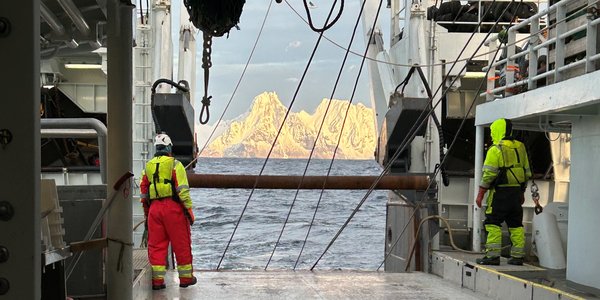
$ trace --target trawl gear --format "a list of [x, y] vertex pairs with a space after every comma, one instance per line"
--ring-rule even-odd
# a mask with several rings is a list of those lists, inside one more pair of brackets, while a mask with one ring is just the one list
[[186, 287], [196, 283], [196, 279], [193, 275], [190, 226], [194, 220], [187, 176], [183, 165], [171, 156], [172, 141], [167, 134], [158, 134], [155, 139], [156, 153], [155, 157], [148, 161], [143, 172], [140, 186], [141, 190], [141, 201], [143, 205], [148, 228], [148, 248], [149, 260], [152, 267], [152, 289], [160, 289], [165, 288], [164, 278], [166, 271], [168, 245], [171, 244], [176, 257], [180, 283], [180, 287]]

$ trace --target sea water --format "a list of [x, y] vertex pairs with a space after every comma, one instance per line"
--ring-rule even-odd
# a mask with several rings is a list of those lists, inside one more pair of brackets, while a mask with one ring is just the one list
[[[322, 190], [300, 190], [296, 196], [296, 190], [255, 190], [251, 195], [251, 189], [191, 189], [191, 195], [193, 200], [196, 222], [192, 228], [192, 237], [194, 269], [216, 269], [222, 256], [221, 269], [264, 269], [274, 249], [293, 201], [297, 197], [294, 206], [270, 263], [267, 269], [293, 269], [298, 259], [297, 270], [307, 269], [311, 267], [366, 194], [368, 190], [325, 190], [300, 259], [298, 257], [310, 226]], [[386, 191], [373, 191], [360, 209], [314, 269], [336, 269], [375, 270], [383, 260], [384, 254]], [[218, 158], [201, 158], [198, 162], [195, 173], [258, 175], [266, 159]], [[378, 176], [382, 169], [374, 160], [335, 160], [329, 175], [355, 175]], [[302, 175], [307, 165], [307, 159], [269, 159], [262, 175]], [[307, 175], [323, 176], [327, 174], [331, 160], [311, 160]], [[247, 207], [227, 251], [223, 254], [244, 206], [250, 197]]]

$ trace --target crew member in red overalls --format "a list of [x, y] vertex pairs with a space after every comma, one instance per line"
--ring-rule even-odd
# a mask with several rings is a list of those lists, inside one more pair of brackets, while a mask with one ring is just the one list
[[172, 143], [170, 137], [165, 134], [158, 134], [155, 139], [156, 154], [147, 164], [142, 173], [141, 186], [141, 201], [146, 219], [148, 231], [148, 254], [150, 263], [152, 267], [152, 290], [165, 289], [164, 279], [166, 272], [168, 246], [170, 242], [176, 257], [180, 287], [186, 287], [196, 284], [197, 280], [193, 275], [190, 227], [194, 220], [187, 176], [183, 164], [172, 157]]

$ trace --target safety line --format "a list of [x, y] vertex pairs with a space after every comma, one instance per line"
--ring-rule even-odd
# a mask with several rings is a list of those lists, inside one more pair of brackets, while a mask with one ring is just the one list
[[[251, 199], [258, 184], [259, 179], [263, 172], [275, 146], [278, 138], [291, 111], [291, 109], [296, 100], [297, 96], [305, 78], [309, 68], [315, 55], [323, 35], [321, 32], [316, 42], [313, 50], [301, 77], [291, 102], [288, 107], [285, 115], [265, 160], [258, 175], [256, 178], [254, 185], [244, 206], [241, 213], [239, 218], [235, 225], [234, 229], [223, 253], [218, 264], [216, 269], [218, 270], [227, 252], [239, 225]], [[338, 0], [335, 0], [330, 11], [325, 23], [327, 23], [333, 12], [336, 4]]]

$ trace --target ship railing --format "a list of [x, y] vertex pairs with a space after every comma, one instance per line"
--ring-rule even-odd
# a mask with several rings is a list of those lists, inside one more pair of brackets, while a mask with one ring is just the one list
[[[451, 32], [471, 32], [474, 30], [479, 33], [485, 33], [489, 31], [491, 26], [496, 31], [502, 28], [511, 26], [513, 22], [506, 21], [505, 17], [498, 22], [481, 20], [485, 15], [494, 19], [504, 17], [500, 15], [495, 15], [500, 11], [494, 12], [494, 5], [505, 5], [519, 8], [524, 2], [526, 6], [535, 5], [535, 11], [540, 5], [547, 6], [547, 0], [529, 1], [525, 1], [520, 3], [509, 0], [478, 0], [476, 1], [468, 1], [468, 4], [462, 6], [456, 15], [452, 15], [453, 20], [440, 20], [436, 9], [438, 9], [437, 1], [435, 5], [429, 7], [427, 11], [427, 19], [434, 19], [436, 24], [444, 26]], [[464, 27], [462, 31], [457, 31], [448, 27], [452, 25], [469, 25], [469, 27]], [[518, 15], [526, 12], [510, 11], [505, 11], [503, 15], [512, 13]], [[456, 4], [449, 4], [453, 1], [446, 1], [442, 4], [451, 5], [458, 5]], [[474, 6], [478, 10], [474, 13], [471, 11]], [[470, 17], [466, 18], [464, 17], [473, 15], [477, 17], [474, 19]], [[438, 8], [442, 10], [442, 5]], [[541, 24], [545, 24], [543, 19]], [[448, 14], [448, 10], [444, 11]]]
[[[492, 70], [488, 78], [487, 90], [480, 96], [485, 96], [487, 101], [491, 101], [497, 98], [505, 97], [536, 88], [540, 85], [545, 85], [555, 83], [587, 73], [595, 71], [597, 67], [596, 62], [600, 57], [598, 53], [597, 40], [598, 24], [600, 24], [598, 5], [598, 0], [562, 0], [530, 17], [511, 27], [505, 32], [492, 36], [484, 43], [489, 49], [488, 67], [483, 68], [483, 71]], [[506, 58], [497, 60], [495, 54], [499, 46], [506, 54]], [[529, 34], [518, 34], [519, 30], [525, 28], [530, 25]], [[499, 38], [503, 34], [507, 35], [504, 43], [500, 43]], [[523, 51], [518, 52], [517, 44], [523, 42]], [[540, 26], [546, 19], [548, 26]], [[521, 36], [525, 37], [517, 40]]]

